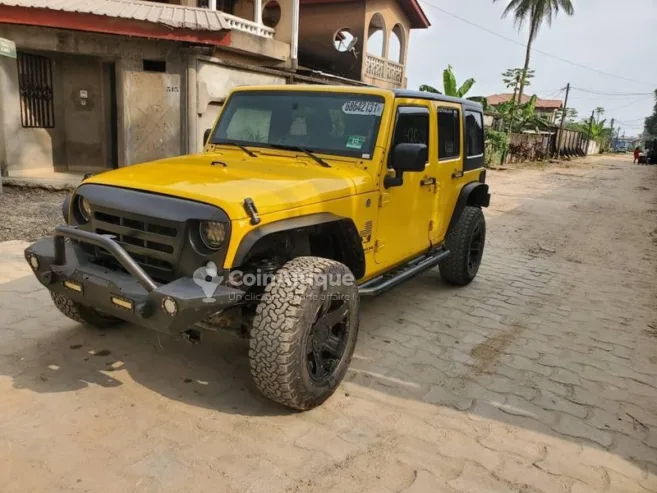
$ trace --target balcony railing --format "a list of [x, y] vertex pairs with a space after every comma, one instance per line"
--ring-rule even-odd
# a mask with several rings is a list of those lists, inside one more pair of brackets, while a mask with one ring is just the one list
[[246, 32], [258, 36], [270, 39], [274, 37], [275, 30], [274, 29], [233, 15], [224, 13], [223, 16], [230, 29]]
[[371, 77], [394, 83], [401, 86], [403, 82], [404, 65], [403, 65], [375, 55], [367, 54], [366, 59], [365, 75]]

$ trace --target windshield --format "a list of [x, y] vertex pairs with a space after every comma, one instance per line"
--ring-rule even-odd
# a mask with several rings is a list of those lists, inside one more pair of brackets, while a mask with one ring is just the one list
[[384, 102], [383, 97], [363, 94], [330, 93], [295, 91], [251, 91], [233, 94], [228, 100], [210, 140], [211, 145], [232, 142], [251, 147], [264, 147], [273, 146], [302, 148], [307, 151], [368, 159], [371, 157], [378, 133]]

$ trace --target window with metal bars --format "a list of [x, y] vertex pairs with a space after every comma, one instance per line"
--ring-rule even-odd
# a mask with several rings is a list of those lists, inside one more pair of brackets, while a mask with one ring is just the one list
[[55, 124], [53, 93], [53, 77], [52, 62], [48, 57], [18, 52], [17, 57], [19, 90], [20, 98], [21, 118], [22, 128], [54, 128]]

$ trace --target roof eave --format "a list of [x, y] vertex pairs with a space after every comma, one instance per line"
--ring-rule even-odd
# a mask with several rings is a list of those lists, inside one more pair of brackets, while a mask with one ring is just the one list
[[215, 46], [224, 46], [230, 44], [230, 31], [197, 31], [189, 29], [172, 28], [163, 24], [129, 19], [119, 19], [112, 17], [91, 14], [49, 10], [51, 9], [10, 6], [0, 6], [0, 23], [27, 25], [118, 35], [183, 42]]
[[417, 0], [408, 0], [408, 6], [405, 10], [411, 22], [411, 29], [426, 29], [431, 25], [429, 20], [422, 8]]

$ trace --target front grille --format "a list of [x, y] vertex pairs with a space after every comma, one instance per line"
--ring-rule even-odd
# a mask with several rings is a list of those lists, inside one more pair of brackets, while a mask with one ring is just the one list
[[[175, 269], [179, 246], [179, 230], [175, 223], [112, 210], [95, 210], [91, 223], [92, 230], [98, 234], [112, 236], [151, 277], [160, 282], [169, 282], [175, 279]], [[106, 250], [86, 244], [85, 249], [93, 255], [96, 263], [116, 270], [121, 268], [120, 264]]]

